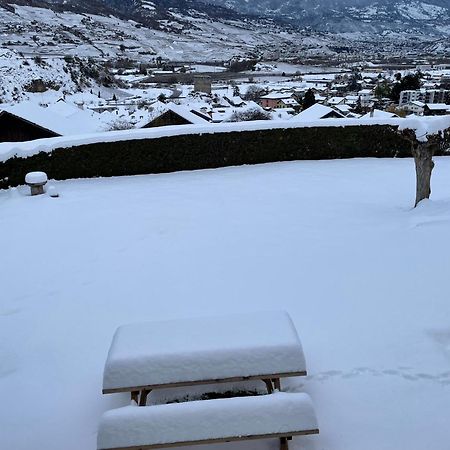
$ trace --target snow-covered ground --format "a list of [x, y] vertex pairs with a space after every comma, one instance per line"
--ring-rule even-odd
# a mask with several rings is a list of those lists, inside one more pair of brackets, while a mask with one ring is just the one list
[[[449, 284], [450, 242], [450, 159], [436, 158], [432, 199], [411, 210], [414, 198], [414, 166], [412, 160], [376, 160], [306, 161], [172, 174], [58, 182], [59, 198], [25, 196], [25, 187], [0, 192], [0, 286], [0, 448], [5, 449], [94, 450], [98, 422], [103, 411], [127, 404], [128, 395], [101, 396], [103, 367], [114, 330], [123, 323], [262, 310], [284, 309], [290, 312], [303, 343], [309, 376], [283, 383], [285, 390], [308, 392], [315, 403], [321, 435], [294, 439], [293, 450], [424, 450], [447, 450], [450, 439], [450, 317]], [[275, 440], [208, 447], [247, 450], [278, 448]]]

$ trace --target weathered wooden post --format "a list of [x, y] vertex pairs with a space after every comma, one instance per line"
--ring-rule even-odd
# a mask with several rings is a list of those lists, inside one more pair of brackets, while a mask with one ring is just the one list
[[47, 174], [44, 172], [28, 172], [25, 178], [25, 182], [31, 189], [31, 194], [32, 196], [44, 194], [44, 187], [48, 180]]

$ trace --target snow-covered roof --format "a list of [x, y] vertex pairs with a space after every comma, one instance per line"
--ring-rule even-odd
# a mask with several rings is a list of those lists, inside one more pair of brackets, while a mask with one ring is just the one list
[[345, 98], [343, 97], [332, 97], [327, 100], [327, 102], [328, 104], [333, 105], [338, 105], [344, 102], [345, 100]]
[[288, 107], [284, 107], [286, 108], [277, 108], [273, 109], [270, 113], [272, 121], [273, 120], [275, 120], [282, 121], [290, 119], [295, 113], [295, 109]]
[[340, 111], [340, 112], [345, 114], [349, 112], [350, 110], [350, 106], [346, 104], [339, 104], [334, 106], [336, 110]]
[[239, 96], [234, 96], [228, 97], [230, 96], [225, 96], [224, 99], [233, 106], [237, 106], [247, 103]]
[[[64, 107], [59, 104], [57, 108], [54, 104], [50, 107], [42, 107], [34, 103], [28, 102], [23, 102], [12, 106], [2, 107], [0, 111], [3, 110], [36, 124], [42, 127], [62, 135], [73, 135], [82, 133], [89, 133], [99, 131], [99, 124], [88, 111], [83, 111], [76, 107], [72, 109], [68, 106]], [[61, 115], [53, 111], [54, 107], [56, 111], [64, 109], [67, 116]]]
[[437, 103], [431, 104], [432, 103], [427, 103], [426, 106], [431, 110], [450, 110], [450, 105], [441, 103]]
[[183, 118], [192, 124], [204, 124], [209, 122], [204, 118], [199, 115], [193, 113], [191, 109], [186, 105], [178, 105], [174, 103], [169, 103], [165, 105], [165, 109], [162, 113], [169, 111], [171, 111]]
[[299, 105], [297, 101], [293, 98], [288, 98], [286, 99], [281, 99], [281, 102], [287, 105], [294, 106], [295, 106]]
[[374, 109], [373, 111], [366, 114], [360, 117], [365, 119], [370, 118], [375, 118], [379, 119], [386, 118], [393, 118], [398, 117], [398, 115], [394, 113], [389, 112], [380, 110], [378, 109]]
[[331, 113], [335, 113], [337, 115], [344, 117], [342, 114], [330, 107], [317, 103], [310, 107], [290, 119], [293, 121], [311, 121], [321, 119], [327, 115]]
[[214, 108], [212, 109], [211, 114], [211, 118], [212, 122], [217, 123], [219, 123], [228, 120], [231, 116], [236, 110], [236, 108], [231, 108], [230, 106], [226, 106], [228, 107]]
[[287, 93], [274, 92], [270, 93], [259, 98], [264, 99], [272, 99], [277, 100], [286, 99], [292, 97], [292, 94], [288, 93]]

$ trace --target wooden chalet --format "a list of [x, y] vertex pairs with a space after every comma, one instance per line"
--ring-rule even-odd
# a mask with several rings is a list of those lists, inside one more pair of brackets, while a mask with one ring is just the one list
[[166, 110], [141, 128], [148, 128], [172, 125], [200, 124], [204, 124], [208, 123], [210, 118], [203, 114], [195, 110], [191, 110], [187, 107], [173, 104], [168, 104]]
[[22, 142], [45, 138], [57, 137], [61, 135], [53, 131], [21, 117], [6, 111], [0, 109], [0, 142]]

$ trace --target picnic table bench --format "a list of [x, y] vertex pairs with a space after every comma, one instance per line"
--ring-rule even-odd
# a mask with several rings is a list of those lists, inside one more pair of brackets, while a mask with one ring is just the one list
[[[99, 427], [98, 450], [139, 450], [272, 437], [279, 438], [281, 450], [288, 449], [288, 440], [297, 435], [315, 434], [319, 432], [311, 401], [306, 394], [272, 393], [274, 389], [281, 390], [281, 378], [307, 375], [302, 345], [290, 316], [284, 312], [264, 312], [250, 314], [133, 324], [119, 327], [114, 335], [105, 366], [103, 382], [103, 394], [130, 392], [134, 405], [110, 411], [104, 414]], [[244, 381], [263, 380], [270, 395], [250, 396], [147, 406], [147, 395], [154, 389]]]
[[98, 450], [148, 450], [152, 449], [256, 439], [274, 438], [279, 439], [281, 449], [287, 449], [289, 440], [294, 436], [315, 434], [319, 432], [317, 422], [311, 400], [306, 393], [276, 393], [269, 395], [194, 401], [145, 407], [129, 406], [109, 411], [102, 417], [99, 428]]

